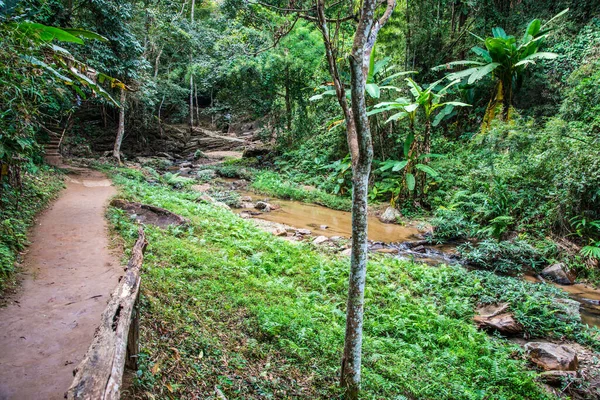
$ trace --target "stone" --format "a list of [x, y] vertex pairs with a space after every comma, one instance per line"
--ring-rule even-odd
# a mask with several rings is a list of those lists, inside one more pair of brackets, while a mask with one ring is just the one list
[[252, 202], [252, 200], [251, 196], [241, 196], [240, 199], [241, 202]]
[[266, 212], [270, 212], [272, 208], [270, 204], [263, 201], [258, 201], [255, 205], [254, 207], [259, 210]]
[[321, 225], [319, 227], [321, 230], [325, 230], [329, 228], [328, 225]]
[[216, 201], [213, 204], [219, 207], [224, 209], [231, 210], [231, 207], [225, 203], [224, 202]]
[[382, 248], [375, 250], [377, 253], [388, 254], [398, 254], [399, 252], [399, 250], [394, 248]]
[[421, 253], [425, 253], [426, 251], [425, 247], [422, 245], [418, 245], [420, 246], [417, 246], [413, 248], [412, 247], [412, 251]]
[[329, 238], [325, 236], [319, 236], [313, 240], [313, 244], [317, 245], [322, 244], [329, 241]]
[[187, 161], [189, 162], [184, 162], [180, 164], [180, 168], [191, 168], [192, 166], [192, 162], [191, 162]]
[[297, 229], [296, 232], [297, 233], [302, 236], [309, 235], [312, 233], [310, 230], [306, 229]]
[[539, 375], [539, 379], [543, 382], [553, 386], [560, 386], [566, 381], [571, 381], [577, 377], [577, 371], [572, 371], [552, 370], [543, 372]]
[[193, 185], [192, 184], [191, 189], [198, 192], [208, 192], [209, 189], [210, 191], [211, 185], [209, 184], [204, 184], [200, 185]]
[[517, 322], [512, 314], [506, 311], [508, 310], [508, 303], [501, 303], [479, 306], [476, 310], [477, 315], [475, 315], [473, 319], [479, 329], [492, 330], [503, 334], [510, 335], [521, 333], [523, 329], [522, 325]]
[[525, 345], [525, 349], [531, 362], [546, 371], [556, 370], [563, 371], [576, 371], [578, 368], [578, 360], [576, 351], [565, 345], [556, 344], [547, 342], [530, 342]]
[[199, 197], [199, 201], [200, 200], [206, 203], [214, 203], [215, 201], [215, 199], [210, 196], [206, 194], [203, 194], [203, 195]]
[[242, 212], [238, 215], [243, 219], [248, 219], [252, 218], [252, 215], [250, 213], [246, 212]]
[[386, 223], [396, 223], [397, 219], [401, 217], [401, 213], [396, 209], [390, 206], [386, 208], [386, 210], [380, 216], [379, 218], [381, 222]]
[[253, 209], [255, 208], [255, 204], [251, 202], [241, 202], [240, 204], [240, 208], [245, 209]]
[[287, 236], [287, 231], [283, 228], [275, 228], [275, 230], [273, 232], [274, 235], [277, 236], [281, 237], [283, 236]]
[[343, 250], [339, 253], [343, 256], [351, 256], [352, 249], [350, 248], [348, 248]]
[[557, 263], [543, 269], [540, 275], [545, 278], [549, 279], [559, 284], [566, 285], [571, 285], [573, 282], [573, 280], [567, 271], [565, 264], [561, 263]]

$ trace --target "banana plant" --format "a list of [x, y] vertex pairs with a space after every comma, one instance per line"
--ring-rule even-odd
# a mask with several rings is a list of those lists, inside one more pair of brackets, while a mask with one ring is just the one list
[[569, 9], [566, 9], [544, 24], [538, 19], [532, 20], [528, 25], [523, 36], [519, 42], [514, 36], [507, 35], [504, 29], [497, 27], [492, 29], [492, 36], [485, 39], [471, 33], [475, 37], [483, 43], [483, 47], [475, 46], [470, 50], [478, 56], [478, 60], [463, 60], [450, 62], [436, 67], [433, 70], [448, 69], [467, 66], [469, 68], [448, 74], [446, 78], [451, 81], [460, 80], [472, 85], [486, 77], [490, 76], [496, 81], [494, 94], [488, 105], [484, 120], [484, 126], [488, 126], [491, 121], [495, 116], [496, 109], [502, 104], [502, 118], [506, 120], [513, 102], [513, 93], [521, 88], [527, 68], [536, 64], [537, 60], [550, 60], [559, 57], [556, 53], [539, 51], [546, 38], [554, 28], [548, 28], [549, 24], [566, 13]]
[[[436, 176], [437, 172], [427, 165], [431, 157], [430, 148], [432, 126], [437, 126], [441, 121], [452, 113], [455, 107], [465, 107], [471, 105], [457, 101], [441, 101], [449, 93], [450, 89], [460, 81], [456, 80], [437, 90], [443, 80], [437, 81], [422, 89], [411, 77], [405, 78], [412, 99], [402, 97], [390, 102], [383, 102], [376, 105], [368, 112], [369, 116], [385, 112], [394, 112], [386, 121], [387, 123], [404, 119], [409, 119], [409, 133], [404, 143], [404, 160], [395, 162], [391, 171], [403, 171], [403, 182], [409, 193], [413, 193], [417, 187], [421, 187], [421, 195], [424, 188], [426, 176]], [[421, 141], [416, 134], [415, 125], [418, 120], [418, 111], [422, 111], [424, 127]], [[399, 93], [402, 89], [395, 88]]]

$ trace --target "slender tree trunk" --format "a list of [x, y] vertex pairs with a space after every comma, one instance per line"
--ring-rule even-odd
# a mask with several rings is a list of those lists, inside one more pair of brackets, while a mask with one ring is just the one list
[[191, 23], [194, 23], [195, 4], [195, 0], [191, 0], [191, 6], [190, 19]]
[[158, 74], [160, 58], [162, 54], [163, 50], [163, 48], [161, 47], [156, 57], [155, 61], [154, 74], [154, 78], [156, 79]]
[[[193, 74], [191, 70], [190, 73], [190, 81], [189, 108], [189, 127], [190, 137], [191, 137], [193, 133], [194, 121], [193, 98], [194, 91], [193, 88]], [[190, 57], [190, 64], [191, 66], [192, 59], [191, 54]]]
[[158, 110], [158, 118], [159, 132], [161, 138], [163, 135], [163, 129], [162, 124], [161, 113], [162, 107], [165, 99], [165, 95], [164, 93], [160, 104]]
[[125, 112], [126, 92], [125, 88], [121, 88], [120, 99], [121, 106], [119, 110], [119, 119], [118, 128], [113, 150], [113, 157], [117, 159], [120, 165], [121, 163], [120, 154], [120, 150], [124, 135], [125, 129]]
[[200, 113], [199, 109], [198, 96], [197, 90], [197, 86], [195, 83], [194, 85], [195, 101], [196, 119], [196, 126], [199, 126]]

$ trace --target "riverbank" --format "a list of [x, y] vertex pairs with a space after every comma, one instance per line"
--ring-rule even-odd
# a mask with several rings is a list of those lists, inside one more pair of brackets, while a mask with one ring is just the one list
[[[167, 208], [191, 220], [188, 228], [146, 228], [150, 244], [147, 253], [142, 301], [142, 350], [136, 390], [160, 397], [210, 397], [219, 392], [228, 397], [255, 398], [259, 396], [329, 398], [339, 395], [337, 376], [343, 333], [344, 308], [347, 282], [347, 258], [304, 242], [291, 243], [264, 232], [220, 205], [201, 198], [207, 195], [187, 184], [177, 189], [148, 170], [122, 169], [113, 176], [124, 198]], [[374, 254], [369, 265], [364, 354], [364, 389], [366, 397], [469, 398], [477, 394], [495, 398], [553, 398], [537, 381], [538, 377], [522, 348], [506, 340], [478, 330], [472, 320], [477, 303], [506, 303], [528, 338], [568, 339], [594, 347], [600, 346], [592, 331], [568, 313], [567, 307], [554, 299], [567, 297], [565, 293], [547, 285], [537, 285], [483, 271], [470, 271], [458, 266], [431, 267]], [[134, 239], [135, 227], [130, 218], [117, 210], [110, 210], [111, 223], [127, 242]], [[566, 387], [575, 393], [586, 385], [582, 379], [571, 384], [561, 383], [555, 393]]]

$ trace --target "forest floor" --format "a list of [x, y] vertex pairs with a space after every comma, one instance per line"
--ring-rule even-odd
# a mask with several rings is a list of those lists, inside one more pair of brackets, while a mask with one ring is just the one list
[[30, 236], [31, 244], [24, 259], [18, 279], [22, 281], [13, 294], [9, 294], [5, 300], [6, 306], [0, 309], [0, 320], [2, 324], [0, 335], [0, 399], [62, 399], [73, 378], [72, 371], [82, 359], [92, 339], [107, 301], [121, 274], [119, 259], [109, 248], [105, 210], [108, 200], [117, 192], [108, 179], [101, 173], [84, 169], [76, 169], [66, 179], [66, 188], [59, 197], [37, 220]]

